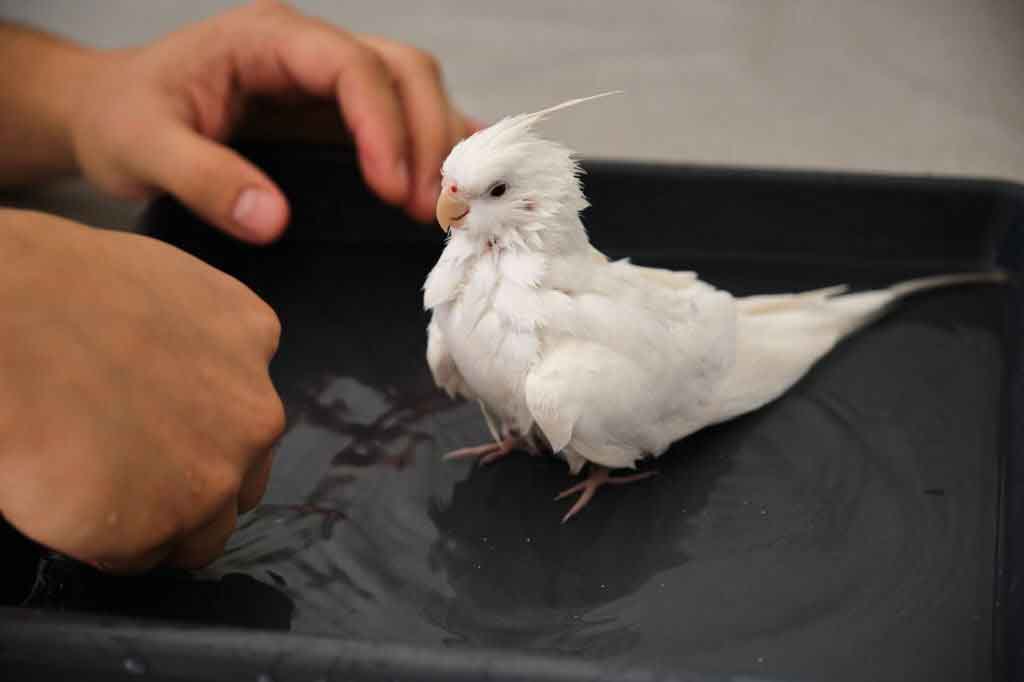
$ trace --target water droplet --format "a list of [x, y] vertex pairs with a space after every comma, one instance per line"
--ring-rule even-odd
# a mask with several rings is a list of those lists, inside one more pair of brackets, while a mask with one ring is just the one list
[[762, 516], [766, 516], [767, 514], [767, 510], [762, 508], [760, 512]]
[[128, 673], [136, 675], [144, 675], [147, 671], [145, 664], [140, 660], [136, 658], [126, 658], [123, 662], [123, 667]]
[[531, 537], [527, 537], [526, 540], [527, 543], [531, 543], [532, 542], [532, 538]]
[[764, 661], [764, 657], [758, 657], [757, 662], [759, 663], [763, 663]]

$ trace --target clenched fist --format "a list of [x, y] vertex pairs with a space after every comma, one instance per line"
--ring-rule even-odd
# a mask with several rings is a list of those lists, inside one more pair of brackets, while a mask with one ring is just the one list
[[90, 228], [42, 214], [0, 209], [0, 311], [0, 514], [27, 536], [60, 552], [115, 572], [136, 572], [164, 562], [183, 567], [199, 567], [217, 557], [236, 524], [237, 513], [253, 508], [264, 492], [271, 462], [271, 448], [285, 426], [282, 405], [268, 375], [268, 365], [277, 348], [280, 330], [276, 314], [245, 285], [169, 245], [142, 236]]

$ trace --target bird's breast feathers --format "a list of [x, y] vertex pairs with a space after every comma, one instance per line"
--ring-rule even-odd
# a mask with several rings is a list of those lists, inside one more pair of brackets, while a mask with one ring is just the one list
[[476, 395], [495, 411], [510, 421], [530, 421], [522, 396], [522, 385], [529, 370], [537, 361], [541, 348], [540, 332], [550, 311], [545, 309], [543, 292], [539, 287], [543, 270], [543, 260], [538, 257], [493, 251], [474, 258], [442, 258], [429, 277], [425, 289], [425, 305], [433, 310], [433, 318], [444, 335], [453, 361], [466, 382]]

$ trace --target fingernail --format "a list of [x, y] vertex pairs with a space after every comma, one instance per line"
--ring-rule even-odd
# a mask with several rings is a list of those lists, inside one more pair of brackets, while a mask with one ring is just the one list
[[278, 231], [281, 227], [286, 215], [286, 207], [282, 199], [274, 193], [264, 189], [247, 188], [238, 196], [233, 212], [233, 218], [247, 233], [255, 237], [269, 237]]

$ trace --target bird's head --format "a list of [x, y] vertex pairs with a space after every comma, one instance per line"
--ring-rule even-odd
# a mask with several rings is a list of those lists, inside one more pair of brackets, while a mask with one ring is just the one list
[[592, 97], [570, 101], [539, 112], [508, 117], [458, 143], [443, 163], [441, 188], [436, 213], [440, 227], [454, 237], [481, 243], [541, 243], [545, 235], [570, 226], [578, 212], [587, 206], [579, 178], [581, 170], [571, 150], [560, 144], [540, 137], [533, 127], [549, 113], [604, 95]]

